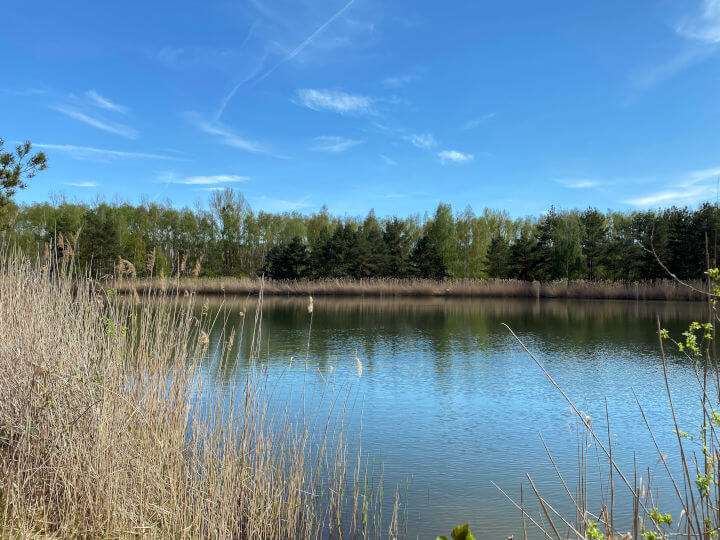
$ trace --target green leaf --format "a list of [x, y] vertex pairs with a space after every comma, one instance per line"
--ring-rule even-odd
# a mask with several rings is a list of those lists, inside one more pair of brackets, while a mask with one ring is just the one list
[[438, 536], [437, 535], [436, 540], [448, 540], [446, 536], [442, 535], [440, 536]]
[[459, 526], [452, 530], [451, 536], [453, 540], [475, 540], [469, 529], [469, 524], [467, 523], [463, 526]]

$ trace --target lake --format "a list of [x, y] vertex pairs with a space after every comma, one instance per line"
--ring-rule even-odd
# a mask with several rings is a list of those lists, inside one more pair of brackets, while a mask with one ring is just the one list
[[[352, 456], [359, 443], [385, 484], [384, 516], [389, 516], [397, 486], [407, 510], [401, 525], [409, 537], [432, 538], [468, 521], [477, 538], [504, 538], [521, 533], [520, 514], [491, 482], [519, 500], [521, 483], [528, 512], [538, 517], [538, 506], [524, 474], [529, 473], [544, 498], [574, 522], [574, 511], [540, 440], [541, 434], [572, 492], [577, 484], [578, 428], [567, 403], [504, 327], [504, 322], [516, 332], [580, 409], [589, 414], [598, 432], [606, 434], [605, 407], [607, 402], [613, 451], [631, 480], [635, 456], [639, 475], [653, 470], [660, 509], [677, 517], [679, 506], [658, 462], [658, 456], [631, 391], [636, 392], [661, 447], [671, 463], [678, 453], [668, 408], [656, 330], [657, 319], [677, 337], [694, 319], [702, 319], [706, 311], [702, 303], [635, 302], [631, 301], [490, 300], [421, 298], [380, 299], [315, 297], [312, 317], [303, 298], [266, 298], [263, 304], [257, 362], [267, 368], [273, 384], [273, 401], [301, 403], [290, 396], [321, 391], [330, 385], [341, 405], [347, 404], [345, 427]], [[244, 328], [242, 341], [234, 347], [239, 369], [219, 369], [216, 355], [222, 335], [219, 328], [211, 332], [206, 374], [229, 393], [247, 367], [256, 303], [254, 298], [209, 298], [210, 312], [226, 319], [228, 328]], [[674, 353], [668, 354], [668, 371], [681, 428], [692, 433], [700, 423], [698, 384], [693, 364]], [[632, 508], [621, 480], [615, 475], [615, 519], [629, 531]], [[605, 464], [598, 470], [595, 444], [589, 448], [592, 487], [608, 471]], [[600, 512], [600, 499], [591, 496], [590, 511]], [[530, 527], [529, 537], [541, 536]]]

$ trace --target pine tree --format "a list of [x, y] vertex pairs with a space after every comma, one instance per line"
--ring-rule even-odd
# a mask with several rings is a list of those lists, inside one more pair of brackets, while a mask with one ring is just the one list
[[447, 276], [447, 268], [444, 263], [442, 255], [440, 251], [428, 235], [425, 235], [420, 238], [413, 251], [411, 257], [411, 263], [412, 273], [414, 277], [439, 280]]
[[497, 235], [492, 238], [487, 254], [487, 268], [488, 276], [492, 278], [505, 278], [509, 277], [510, 271], [510, 261], [511, 251], [509, 243], [501, 236]]

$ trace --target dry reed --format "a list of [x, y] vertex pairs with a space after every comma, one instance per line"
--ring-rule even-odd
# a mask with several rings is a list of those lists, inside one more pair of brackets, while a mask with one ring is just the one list
[[[249, 369], [229, 396], [213, 385], [203, 368], [209, 352], [207, 309], [194, 317], [190, 298], [169, 303], [145, 302], [140, 306], [122, 300], [111, 291], [98, 295], [88, 280], [70, 280], [57, 267], [35, 266], [19, 257], [0, 263], [0, 529], [1, 537], [41, 537], [276, 538], [315, 538], [346, 531], [363, 537], [378, 536], [367, 489], [358, 489], [361, 477], [359, 455], [349, 502], [345, 491], [347, 460], [341, 419], [294, 417], [292, 412], [270, 414], [269, 379], [259, 368]], [[227, 346], [213, 353], [220, 365], [230, 365]], [[232, 332], [225, 345], [237, 338]]]
[[311, 296], [375, 296], [379, 297], [410, 296], [465, 297], [484, 298], [552, 298], [666, 300], [692, 301], [704, 299], [702, 295], [671, 280], [638, 283], [632, 282], [593, 282], [581, 280], [572, 281], [534, 282], [499, 279], [478, 280], [468, 279], [439, 281], [416, 279], [365, 279], [361, 280], [343, 279], [309, 280], [290, 281], [244, 278], [187, 278], [174, 283], [168, 283], [160, 279], [139, 279], [131, 283], [118, 284], [119, 292], [129, 292], [132, 287], [149, 292], [172, 292], [177, 289], [203, 295], [238, 295], [257, 294], [262, 286], [265, 295]]

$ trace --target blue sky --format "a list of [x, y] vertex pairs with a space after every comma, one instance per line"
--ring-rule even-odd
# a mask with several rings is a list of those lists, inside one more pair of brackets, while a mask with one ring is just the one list
[[69, 199], [171, 200], [177, 206], [206, 202], [211, 190], [229, 186], [242, 191], [255, 210], [313, 212], [325, 204], [337, 215], [362, 215], [372, 208], [380, 215], [424, 213], [443, 201], [460, 210], [469, 204], [477, 211], [485, 207], [506, 209], [514, 216], [539, 213], [551, 206], [627, 210], [715, 200], [720, 167], [720, 0], [654, 1], [468, 1], [454, 2], [354, 0], [271, 0], [179, 2], [21, 1], [5, 12], [0, 42], [5, 64], [0, 82], [0, 134], [8, 143], [29, 139], [48, 154], [50, 165], [18, 198], [22, 201], [48, 200], [51, 193], [65, 193]]

